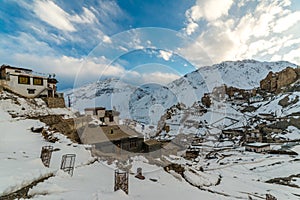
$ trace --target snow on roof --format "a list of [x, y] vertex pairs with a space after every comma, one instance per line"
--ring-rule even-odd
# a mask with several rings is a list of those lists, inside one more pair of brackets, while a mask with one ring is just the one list
[[261, 147], [270, 146], [270, 144], [268, 143], [264, 143], [257, 142], [253, 143], [249, 143], [245, 145], [247, 146], [252, 147]]
[[22, 70], [30, 72], [32, 72], [32, 70], [30, 69], [23, 68], [10, 66], [8, 65], [2, 65], [1, 68], [1, 70], [6, 69], [6, 68], [18, 70]]

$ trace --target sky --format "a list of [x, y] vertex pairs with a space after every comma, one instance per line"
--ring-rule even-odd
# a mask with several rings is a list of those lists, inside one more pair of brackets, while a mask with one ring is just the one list
[[98, 80], [113, 77], [124, 79], [140, 84], [151, 83], [167, 84], [183, 75], [201, 67], [231, 60], [255, 59], [261, 61], [272, 61], [285, 60], [300, 65], [300, 0], [294, 0], [142, 0], [51, 0], [0, 0], [0, 63], [20, 67], [30, 68], [37, 72], [54, 73], [59, 80], [59, 89], [63, 90]]

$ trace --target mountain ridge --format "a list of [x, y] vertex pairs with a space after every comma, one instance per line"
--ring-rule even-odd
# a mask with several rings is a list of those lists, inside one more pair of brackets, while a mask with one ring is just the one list
[[214, 88], [223, 84], [243, 89], [249, 89], [258, 87], [261, 80], [266, 77], [270, 71], [277, 72], [282, 70], [287, 67], [298, 68], [298, 65], [286, 61], [268, 62], [261, 62], [254, 60], [244, 60], [240, 61], [225, 61], [219, 64], [215, 64], [211, 66], [205, 66], [183, 76], [164, 86], [157, 84], [154, 90], [147, 84], [140, 87], [133, 86], [119, 79], [114, 78], [96, 82], [79, 88], [75, 88], [74, 91], [67, 91], [66, 96], [71, 94], [73, 107], [81, 111], [86, 107], [91, 107], [102, 106], [108, 109], [114, 109], [120, 111], [122, 118], [129, 118], [146, 123], [156, 124], [165, 110], [179, 102], [184, 104], [190, 106], [197, 101], [206, 93], [211, 92]]

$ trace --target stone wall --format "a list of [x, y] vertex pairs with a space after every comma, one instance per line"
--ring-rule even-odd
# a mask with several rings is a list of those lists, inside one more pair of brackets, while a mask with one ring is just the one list
[[80, 143], [80, 139], [78, 136], [77, 130], [75, 128], [74, 119], [62, 119], [64, 118], [60, 115], [50, 115], [46, 116], [43, 116], [39, 118], [41, 122], [45, 123], [46, 124], [51, 127], [52, 130], [57, 131], [65, 135], [74, 142]]
[[65, 104], [64, 98], [60, 97], [56, 98], [50, 97], [46, 98], [45, 99], [45, 100], [49, 108], [64, 108], [66, 107]]
[[1, 80], [0, 78], [0, 93], [2, 93], [3, 92], [6, 85], [6, 81], [5, 80]]

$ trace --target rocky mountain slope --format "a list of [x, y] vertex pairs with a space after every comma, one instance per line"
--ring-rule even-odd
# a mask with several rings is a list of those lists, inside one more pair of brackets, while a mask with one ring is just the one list
[[261, 80], [271, 71], [275, 73], [289, 67], [296, 68], [297, 65], [287, 62], [282, 61], [278, 62], [261, 62], [253, 60], [245, 60], [241, 61], [230, 61], [210, 66], [203, 67], [176, 80], [164, 86], [156, 84], [150, 84], [137, 87], [125, 83], [121, 80], [115, 79], [109, 79], [91, 84], [65, 92], [66, 96], [70, 95], [73, 107], [81, 111], [88, 107], [102, 106], [111, 109], [120, 110], [122, 118], [130, 118], [145, 123], [156, 124], [164, 111], [179, 102], [189, 106], [201, 99], [204, 94], [212, 91], [217, 86], [224, 84], [228, 86], [232, 86], [243, 89], [250, 89], [259, 86]]
[[[158, 124], [158, 137], [165, 138], [171, 138], [182, 133], [187, 134], [195, 134], [205, 139], [208, 145], [237, 145], [247, 142], [275, 142], [300, 141], [300, 100], [300, 73], [299, 68], [287, 68], [276, 73], [270, 72], [265, 78], [260, 81], [260, 86], [252, 89], [242, 89], [224, 85], [213, 89], [211, 93], [207, 94], [199, 101], [195, 102], [192, 106], [178, 105], [170, 107], [161, 118]], [[296, 76], [289, 76], [293, 74]]]

